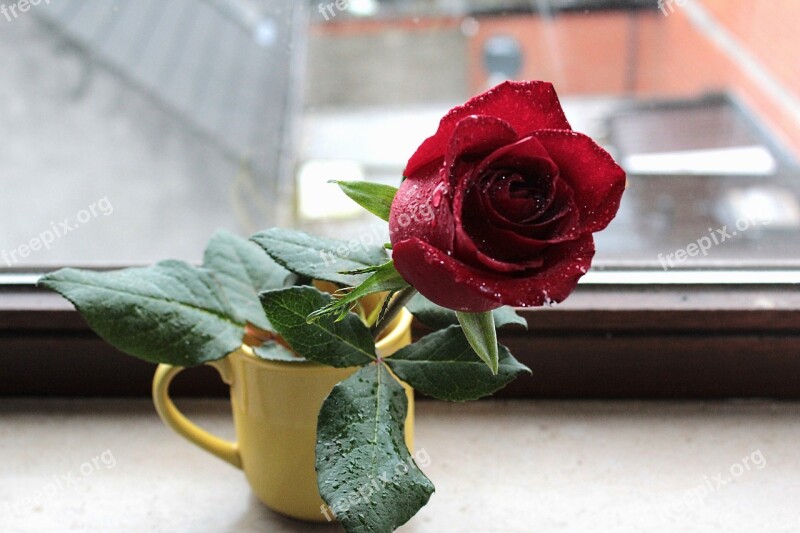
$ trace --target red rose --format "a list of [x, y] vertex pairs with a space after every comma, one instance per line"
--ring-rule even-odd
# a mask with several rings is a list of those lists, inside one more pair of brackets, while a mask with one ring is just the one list
[[427, 298], [444, 307], [467, 312], [489, 311], [502, 305], [537, 306], [566, 299], [589, 268], [595, 251], [592, 233], [604, 229], [616, 214], [625, 185], [625, 173], [608, 154], [587, 136], [572, 131], [551, 84], [543, 82], [505, 83], [453, 109], [442, 119], [436, 134], [426, 140], [409, 160], [403, 182], [391, 207], [390, 232], [395, 266], [401, 276]]

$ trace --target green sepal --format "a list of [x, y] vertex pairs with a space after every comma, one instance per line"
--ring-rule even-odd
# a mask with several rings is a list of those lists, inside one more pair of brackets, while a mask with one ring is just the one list
[[470, 345], [478, 356], [485, 362], [494, 375], [498, 374], [498, 348], [497, 335], [494, 322], [494, 317], [491, 311], [475, 313], [470, 313], [457, 311], [456, 315], [461, 326], [464, 334]]
[[392, 202], [398, 190], [397, 188], [387, 185], [363, 181], [342, 181], [332, 180], [328, 183], [336, 183], [345, 194], [362, 207], [371, 213], [388, 222], [389, 219]]

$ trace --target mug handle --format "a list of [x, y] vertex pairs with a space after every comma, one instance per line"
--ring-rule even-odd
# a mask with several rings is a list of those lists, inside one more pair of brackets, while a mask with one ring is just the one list
[[[164, 423], [180, 435], [199, 447], [240, 469], [243, 467], [238, 443], [224, 440], [202, 429], [186, 418], [177, 408], [169, 396], [169, 387], [174, 377], [186, 368], [164, 364], [160, 364], [157, 369], [152, 383], [152, 398], [158, 414]], [[228, 357], [208, 364], [216, 369], [227, 384], [231, 384], [232, 374]]]

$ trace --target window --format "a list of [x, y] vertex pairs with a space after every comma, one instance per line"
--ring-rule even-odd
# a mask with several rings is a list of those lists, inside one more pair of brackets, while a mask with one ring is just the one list
[[[22, 9], [15, 3], [0, 13], [5, 66], [0, 82], [0, 122], [7, 132], [0, 149], [3, 225], [0, 229], [0, 359], [5, 375], [28, 375], [1, 392], [41, 391], [34, 376], [56, 350], [89, 369], [102, 347], [61, 300], [30, 288], [37, 273], [64, 265], [110, 267], [147, 263], [169, 257], [198, 261], [207, 237], [219, 226], [245, 234], [273, 225], [288, 225], [334, 236], [356, 236], [368, 222], [326, 181], [334, 177], [396, 183], [409, 156], [447, 109], [505, 79], [542, 79], [554, 82], [572, 126], [606, 146], [627, 169], [630, 183], [619, 215], [607, 232], [599, 234], [596, 264], [572, 298], [557, 308], [527, 311], [532, 331], [508, 333], [508, 341], [542, 378], [517, 385], [514, 394], [608, 396], [753, 395], [800, 396], [797, 354], [800, 343], [800, 110], [800, 49], [792, 22], [800, 16], [800, 5], [736, 0], [504, 0], [360, 0], [289, 3], [278, 0], [118, 1], [63, 0]], [[63, 389], [114, 391], [84, 378]]]

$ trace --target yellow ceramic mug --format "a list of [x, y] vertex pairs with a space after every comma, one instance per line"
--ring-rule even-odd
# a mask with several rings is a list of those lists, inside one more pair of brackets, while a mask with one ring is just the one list
[[[321, 509], [323, 504], [318, 492], [315, 468], [315, 453], [317, 416], [323, 402], [334, 386], [351, 375], [356, 369], [339, 369], [307, 362], [276, 362], [256, 358], [247, 345], [219, 360], [209, 364], [218, 370], [223, 380], [229, 385], [237, 442], [229, 442], [210, 434], [189, 421], [176, 407], [169, 396], [170, 381], [185, 368], [160, 364], [154, 377], [152, 395], [158, 414], [167, 425], [193, 443], [231, 464], [243, 470], [254, 492], [262, 502], [275, 511], [299, 519], [314, 521], [326, 521]], [[410, 328], [412, 316], [404, 309], [387, 333], [377, 344], [377, 352], [383, 358], [412, 342]], [[413, 430], [414, 410], [413, 391], [406, 386], [409, 404], [405, 428], [408, 448], [413, 450]]]

